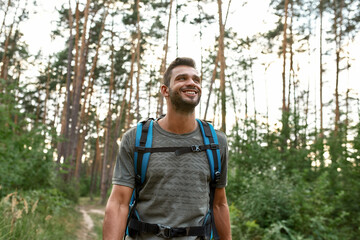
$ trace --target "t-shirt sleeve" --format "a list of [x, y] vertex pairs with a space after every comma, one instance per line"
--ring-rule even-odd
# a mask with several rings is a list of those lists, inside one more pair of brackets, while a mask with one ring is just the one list
[[113, 174], [112, 183], [115, 185], [120, 185], [129, 187], [134, 189], [135, 183], [134, 160], [135, 137], [136, 135], [136, 126], [127, 131], [122, 138], [120, 145], [119, 151], [117, 156]]
[[227, 186], [227, 180], [228, 160], [228, 149], [227, 138], [224, 132], [216, 131], [218, 139], [220, 149], [221, 161], [221, 176], [219, 181], [216, 186], [218, 188], [223, 188]]

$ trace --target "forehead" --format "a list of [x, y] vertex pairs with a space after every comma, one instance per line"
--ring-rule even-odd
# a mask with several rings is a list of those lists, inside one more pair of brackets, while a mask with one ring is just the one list
[[176, 67], [172, 70], [172, 74], [171, 78], [174, 78], [179, 75], [184, 75], [184, 74], [192, 76], [195, 75], [197, 76], [198, 74], [197, 70], [194, 68], [189, 66], [183, 65], [181, 65]]

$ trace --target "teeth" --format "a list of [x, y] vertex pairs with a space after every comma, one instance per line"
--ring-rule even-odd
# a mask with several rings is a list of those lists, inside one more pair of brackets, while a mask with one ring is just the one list
[[195, 91], [185, 91], [185, 93], [193, 95], [197, 94], [196, 93]]

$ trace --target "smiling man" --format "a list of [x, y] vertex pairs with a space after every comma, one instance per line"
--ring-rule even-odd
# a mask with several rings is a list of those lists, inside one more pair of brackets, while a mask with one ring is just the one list
[[[103, 240], [119, 239], [125, 235], [125, 239], [160, 239], [167, 238], [179, 240], [208, 239], [212, 238], [226, 240], [231, 239], [229, 212], [225, 190], [227, 182], [227, 167], [228, 157], [226, 137], [224, 133], [216, 131], [212, 137], [218, 139], [218, 144], [214, 145], [219, 153], [218, 157], [211, 156], [220, 159], [218, 163], [220, 170], [216, 172], [216, 181], [213, 181], [214, 172], [209, 163], [204, 137], [202, 122], [195, 119], [195, 108], [201, 99], [201, 81], [193, 60], [189, 58], [177, 58], [169, 66], [164, 75], [163, 84], [160, 89], [161, 93], [166, 98], [167, 108], [167, 115], [152, 122], [152, 145], [145, 178], [140, 188], [137, 181], [137, 176], [134, 170], [136, 164], [134, 160], [136, 149], [135, 145], [137, 129], [133, 128], [124, 134], [113, 175], [113, 188], [107, 204], [103, 227]], [[129, 203], [135, 187], [139, 189], [136, 193], [136, 202], [129, 214]], [[176, 154], [170, 151], [154, 151], [158, 149], [178, 149], [184, 149], [191, 148], [183, 154]]]

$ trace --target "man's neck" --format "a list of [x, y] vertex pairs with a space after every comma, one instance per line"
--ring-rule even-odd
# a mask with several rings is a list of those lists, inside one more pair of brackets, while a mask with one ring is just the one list
[[182, 134], [189, 133], [193, 131], [197, 128], [197, 123], [195, 117], [195, 112], [186, 114], [170, 110], [170, 111], [167, 112], [166, 116], [158, 121], [160, 127], [169, 132], [171, 132], [177, 134]]

